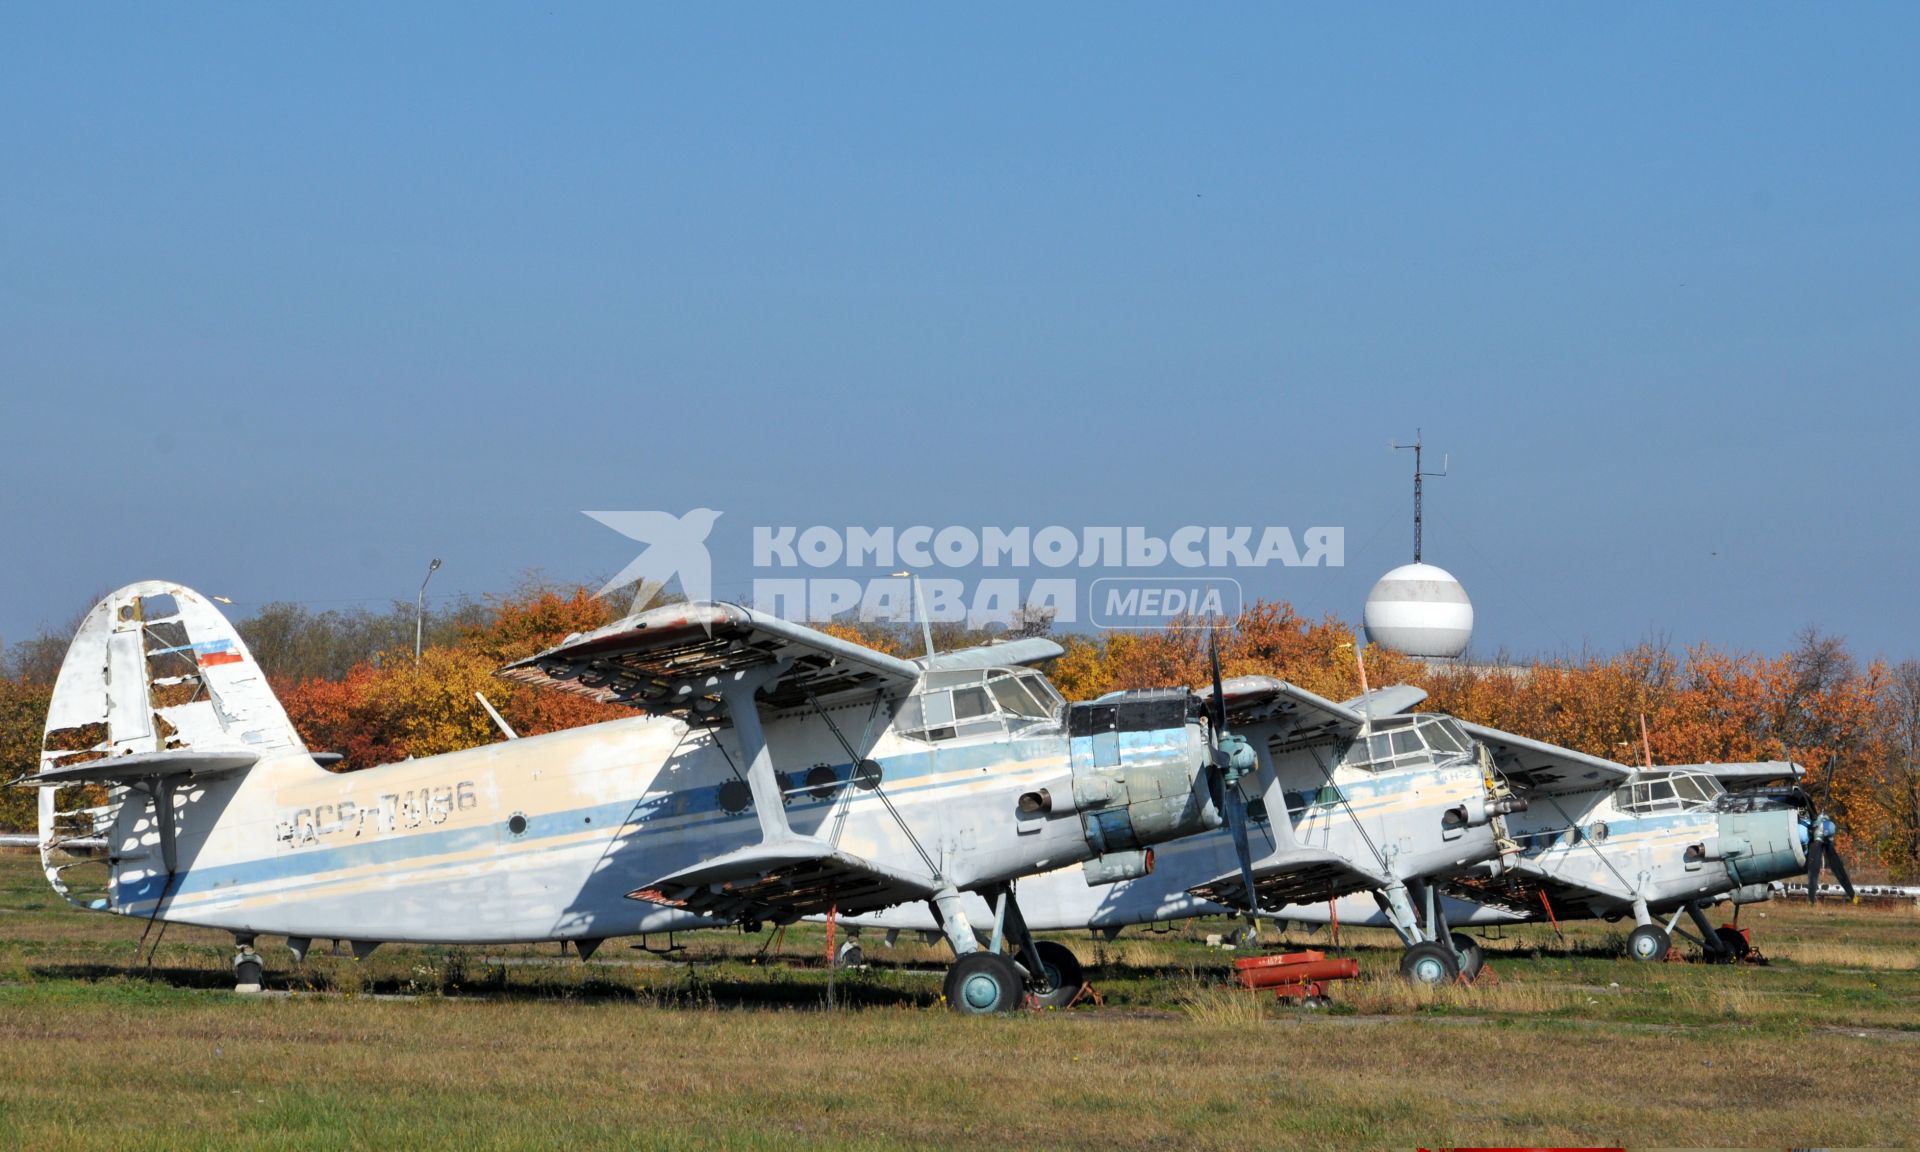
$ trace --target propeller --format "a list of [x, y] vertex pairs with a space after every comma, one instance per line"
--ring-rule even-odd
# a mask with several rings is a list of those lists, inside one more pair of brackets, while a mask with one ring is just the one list
[[1253, 749], [1244, 738], [1228, 732], [1222, 674], [1216, 633], [1212, 633], [1209, 644], [1212, 684], [1212, 693], [1209, 709], [1209, 738], [1213, 769], [1219, 782], [1224, 813], [1233, 841], [1246, 895], [1248, 926], [1257, 929], [1258, 910], [1248, 832], [1247, 802], [1239, 787], [1240, 780], [1256, 770], [1257, 761]]
[[1836, 840], [1837, 829], [1829, 816], [1823, 811], [1816, 811], [1810, 807], [1807, 811], [1809, 840], [1806, 849], [1808, 864], [1808, 885], [1810, 902], [1816, 898], [1819, 883], [1823, 872], [1831, 872], [1850, 898], [1854, 892], [1846, 866], [1838, 851]]

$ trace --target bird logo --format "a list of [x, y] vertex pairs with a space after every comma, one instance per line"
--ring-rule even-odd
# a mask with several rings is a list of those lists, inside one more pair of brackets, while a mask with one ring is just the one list
[[699, 506], [679, 516], [660, 511], [587, 511], [583, 513], [629, 538], [648, 545], [596, 593], [599, 597], [630, 584], [637, 585], [631, 612], [642, 609], [654, 599], [669, 581], [677, 576], [682, 594], [691, 602], [711, 599], [711, 561], [705, 542], [721, 512]]

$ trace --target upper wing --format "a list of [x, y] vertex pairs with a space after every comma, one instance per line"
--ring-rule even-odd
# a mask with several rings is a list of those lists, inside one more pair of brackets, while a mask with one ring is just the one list
[[1412, 709], [1429, 698], [1426, 690], [1410, 684], [1396, 684], [1379, 688], [1344, 702], [1344, 707], [1359, 711], [1373, 718], [1378, 718], [1403, 713]]
[[1527, 790], [1544, 793], [1564, 793], [1602, 788], [1626, 779], [1635, 771], [1627, 765], [1480, 725], [1462, 722], [1462, 727], [1490, 750], [1498, 767], [1512, 783]]
[[703, 714], [718, 711], [721, 678], [772, 664], [782, 670], [760, 693], [760, 700], [773, 710], [805, 704], [810, 694], [820, 698], [856, 691], [906, 692], [921, 674], [919, 664], [728, 602], [701, 602], [662, 606], [637, 613], [595, 631], [573, 636], [558, 646], [499, 670], [504, 678], [583, 695], [599, 701], [624, 703], [656, 713]]
[[1053, 640], [1043, 637], [1024, 637], [1010, 640], [995, 641], [982, 645], [939, 652], [930, 658], [917, 658], [912, 662], [920, 668], [937, 671], [994, 668], [1034, 664], [1063, 655], [1064, 648]]
[[939, 888], [929, 877], [902, 872], [840, 850], [815, 837], [797, 836], [752, 845], [686, 868], [645, 885], [628, 895], [633, 898], [736, 922], [761, 920], [783, 924], [836, 909], [839, 915], [855, 915], [930, 896]]
[[[1314, 902], [1387, 885], [1388, 877], [1364, 869], [1346, 857], [1320, 849], [1285, 847], [1253, 863], [1254, 885], [1260, 908], [1272, 910], [1290, 904]], [[1230, 907], [1245, 908], [1245, 883], [1238, 869], [1187, 889], [1191, 894]]]
[[[1233, 677], [1223, 681], [1222, 686], [1229, 726], [1274, 725], [1284, 730], [1288, 736], [1302, 738], [1337, 730], [1356, 730], [1368, 720], [1365, 715], [1347, 706], [1324, 698], [1275, 677], [1252, 675]], [[1211, 688], [1195, 690], [1203, 699], [1212, 696]]]
[[1804, 768], [1790, 760], [1740, 763], [1709, 763], [1690, 765], [1661, 765], [1659, 771], [1698, 772], [1715, 776], [1725, 787], [1732, 788], [1782, 781], [1794, 781], [1804, 774]]

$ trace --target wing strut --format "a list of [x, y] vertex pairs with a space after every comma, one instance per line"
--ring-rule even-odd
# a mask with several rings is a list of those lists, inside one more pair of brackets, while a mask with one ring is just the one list
[[756, 695], [763, 686], [776, 680], [785, 669], [783, 663], [739, 672], [721, 687], [721, 694], [747, 761], [747, 779], [764, 841], [770, 843], [790, 838], [791, 832], [779, 783], [776, 777], [760, 720]]
[[[872, 789], [905, 835], [927, 867], [930, 874], [936, 881], [941, 879], [941, 871], [914, 834], [902, 815], [886, 795], [877, 776], [872, 780]], [[814, 708], [848, 756], [851, 766], [852, 779], [857, 779], [861, 773], [864, 760], [846, 738], [832, 718], [821, 706], [817, 698], [810, 690], [807, 697]]]

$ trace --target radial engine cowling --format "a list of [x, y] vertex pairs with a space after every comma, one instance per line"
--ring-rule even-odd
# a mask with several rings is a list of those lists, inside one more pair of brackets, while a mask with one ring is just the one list
[[1191, 696], [1185, 689], [1130, 692], [1104, 701], [1071, 705], [1068, 715], [1074, 805], [1081, 815], [1086, 841], [1097, 855], [1137, 849], [1219, 827], [1222, 819], [1210, 796], [1206, 780], [1210, 754], [1202, 727], [1192, 715]]

